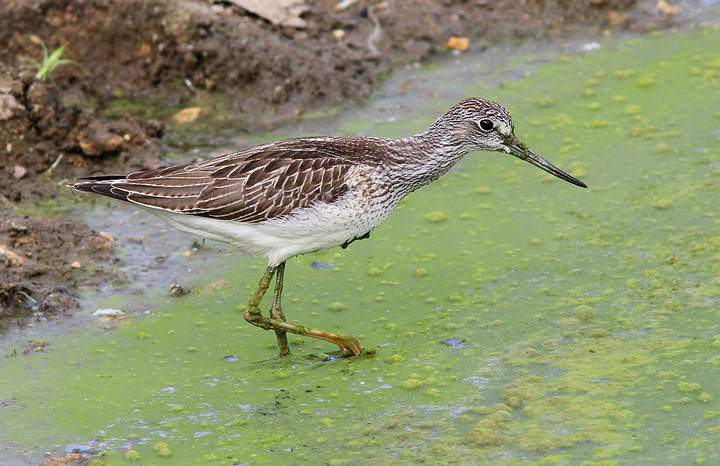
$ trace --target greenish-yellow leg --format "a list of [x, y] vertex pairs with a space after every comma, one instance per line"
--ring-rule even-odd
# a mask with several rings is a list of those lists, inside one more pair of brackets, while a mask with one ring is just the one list
[[[283, 286], [285, 264], [284, 262], [276, 268], [276, 281], [272, 306], [270, 310], [270, 319], [278, 321], [286, 321], [281, 308], [281, 297]], [[281, 330], [275, 330], [277, 341], [281, 356], [285, 356], [290, 354], [286, 332]]]
[[[280, 307], [284, 269], [284, 264], [277, 267], [268, 267], [260, 282], [245, 311], [244, 316], [249, 323], [267, 330], [275, 330], [281, 355], [289, 354], [285, 332], [288, 332], [328, 341], [338, 345], [344, 356], [358, 356], [364, 349], [357, 339], [351, 336], [337, 334], [286, 322]], [[269, 286], [271, 279], [277, 270], [278, 276], [273, 303], [271, 310], [271, 318], [264, 317], [259, 309], [259, 305]]]

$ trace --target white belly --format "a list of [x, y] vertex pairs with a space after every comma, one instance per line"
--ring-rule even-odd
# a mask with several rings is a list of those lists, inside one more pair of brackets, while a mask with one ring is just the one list
[[177, 229], [207, 238], [232, 244], [250, 253], [266, 255], [271, 266], [278, 265], [291, 257], [301, 254], [325, 249], [343, 244], [372, 230], [388, 217], [400, 199], [370, 200], [362, 195], [360, 191], [354, 190], [342, 199], [331, 204], [325, 203], [317, 203], [310, 207], [299, 209], [291, 215], [285, 216], [254, 224], [190, 215], [172, 213], [167, 211], [149, 208], [147, 210], [162, 217]]

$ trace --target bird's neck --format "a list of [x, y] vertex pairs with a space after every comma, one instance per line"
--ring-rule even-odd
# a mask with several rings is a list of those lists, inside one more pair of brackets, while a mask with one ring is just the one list
[[448, 131], [439, 130], [431, 126], [427, 131], [397, 141], [406, 147], [410, 146], [413, 150], [405, 152], [406, 156], [400, 159], [401, 169], [395, 171], [394, 175], [398, 178], [397, 180], [408, 193], [428, 184], [437, 179], [444, 174], [465, 155], [472, 149], [456, 139], [452, 138]]

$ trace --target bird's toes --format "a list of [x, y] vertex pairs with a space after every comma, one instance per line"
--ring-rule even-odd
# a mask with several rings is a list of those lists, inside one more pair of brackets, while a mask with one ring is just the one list
[[347, 357], [354, 356], [358, 356], [362, 353], [363, 349], [362, 345], [358, 341], [353, 338], [352, 340], [348, 340], [346, 345], [340, 346], [343, 356]]

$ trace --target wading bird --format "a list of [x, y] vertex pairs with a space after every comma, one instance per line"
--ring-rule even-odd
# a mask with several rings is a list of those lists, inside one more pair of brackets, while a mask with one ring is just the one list
[[[289, 354], [286, 332], [322, 339], [337, 344], [344, 356], [360, 355], [363, 347], [355, 337], [327, 332], [287, 322], [280, 307], [285, 263], [291, 257], [336, 246], [346, 246], [355, 240], [367, 238], [370, 232], [384, 221], [406, 195], [440, 177], [470, 151], [499, 151], [515, 156], [581, 188], [586, 185], [545, 160], [515, 137], [511, 116], [501, 104], [477, 98], [469, 98], [455, 105], [422, 133], [403, 138], [357, 137], [311, 137], [285, 140], [264, 144], [203, 161], [122, 175], [106, 175], [83, 178], [71, 186], [76, 190], [100, 194], [132, 203], [162, 217], [179, 230], [232, 244], [246, 251], [267, 256], [268, 267], [243, 314], [248, 323], [275, 332], [281, 356]], [[277, 278], [269, 318], [261, 313], [259, 305], [275, 274]]]

